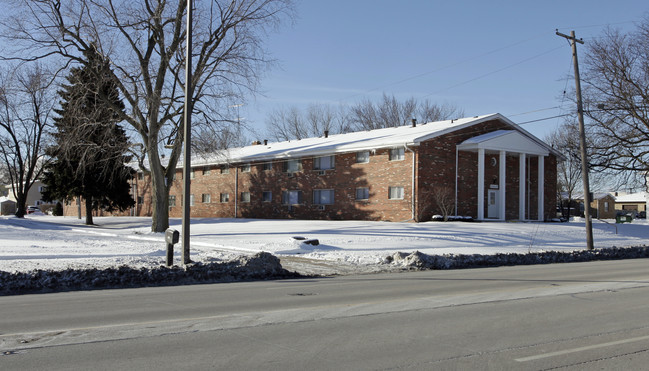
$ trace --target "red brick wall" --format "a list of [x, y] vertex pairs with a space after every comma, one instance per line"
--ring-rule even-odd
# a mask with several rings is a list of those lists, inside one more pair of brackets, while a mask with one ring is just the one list
[[[456, 171], [455, 166], [457, 145], [470, 138], [496, 130], [512, 128], [499, 121], [490, 121], [479, 125], [470, 127], [422, 143], [418, 149], [418, 209], [417, 213], [420, 221], [430, 220], [432, 215], [442, 213], [433, 196], [435, 188], [445, 188], [454, 195]], [[458, 158], [457, 188], [458, 196], [457, 215], [477, 217], [477, 197], [478, 181], [477, 177], [478, 159], [476, 152], [461, 151], [457, 154]], [[507, 155], [506, 160], [506, 219], [519, 219], [519, 155]], [[551, 155], [545, 158], [545, 180], [544, 219], [551, 219], [555, 208], [556, 190], [556, 158]], [[524, 202], [529, 202], [526, 218], [533, 220], [538, 218], [537, 196], [538, 162], [536, 156], [528, 157], [529, 164], [526, 176], [529, 182]], [[485, 158], [485, 193], [483, 200], [485, 207], [484, 216], [487, 217], [487, 192], [491, 184], [499, 184], [499, 166], [491, 166], [492, 158], [496, 158], [496, 165], [500, 161], [498, 153], [486, 153]]]
[[[235, 217], [235, 202], [237, 198], [236, 217], [255, 218], [344, 219], [402, 221], [412, 219], [412, 174], [413, 154], [406, 149], [402, 161], [389, 161], [389, 149], [379, 149], [371, 153], [369, 163], [356, 163], [356, 153], [339, 154], [335, 156], [335, 168], [321, 173], [314, 169], [312, 158], [302, 158], [302, 170], [291, 176], [284, 172], [284, 161], [272, 161], [272, 170], [263, 170], [262, 163], [252, 163], [250, 172], [243, 172], [232, 166], [227, 174], [221, 173], [221, 166], [210, 166], [207, 174], [202, 166], [195, 166], [190, 192], [194, 195], [194, 204], [191, 208], [191, 217]], [[472, 137], [496, 130], [510, 128], [500, 121], [490, 121], [435, 138], [412, 147], [416, 154], [416, 177], [415, 191], [417, 202], [416, 219], [421, 221], [430, 220], [432, 215], [442, 213], [432, 194], [434, 189], [445, 188], [455, 197], [455, 181], [456, 145]], [[477, 217], [477, 153], [460, 151], [458, 155], [458, 214]], [[507, 156], [507, 181], [506, 218], [518, 220], [518, 156]], [[555, 208], [556, 178], [556, 158], [550, 156], [545, 158], [545, 218], [551, 217]], [[134, 179], [134, 188], [143, 201], [137, 208], [136, 215], [148, 216], [152, 213], [150, 181], [147, 176], [143, 180]], [[537, 164], [536, 157], [530, 157], [528, 170], [529, 184], [529, 218], [536, 220]], [[169, 194], [176, 197], [176, 206], [170, 207], [170, 217], [182, 217], [182, 173], [179, 169]], [[490, 184], [495, 180], [498, 185], [498, 166], [491, 166], [491, 157], [498, 158], [498, 154], [487, 154], [485, 160], [485, 217], [487, 203], [486, 194]], [[320, 189], [334, 189], [334, 205], [325, 205], [323, 210], [313, 202], [313, 191]], [[290, 206], [282, 204], [282, 191], [302, 190], [303, 204]], [[388, 196], [390, 186], [404, 187], [404, 198], [391, 201]], [[369, 199], [361, 201], [355, 200], [358, 187], [369, 187]], [[262, 202], [263, 191], [272, 191], [272, 202]], [[76, 205], [64, 207], [66, 215], [76, 215]], [[250, 202], [241, 202], [241, 192], [250, 192]], [[229, 202], [220, 202], [220, 193], [229, 193]], [[202, 202], [202, 194], [209, 194], [212, 199], [209, 203]], [[121, 214], [130, 216], [130, 210]]]

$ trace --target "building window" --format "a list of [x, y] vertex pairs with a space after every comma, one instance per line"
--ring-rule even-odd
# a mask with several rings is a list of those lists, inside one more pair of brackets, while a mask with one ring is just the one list
[[331, 155], [333, 156], [328, 156], [318, 157], [314, 159], [314, 170], [324, 170], [333, 169], [335, 165], [335, 156]]
[[392, 161], [400, 161], [405, 159], [405, 155], [404, 148], [392, 148], [394, 149], [390, 149], [389, 156], [389, 160]]
[[229, 193], [221, 193], [220, 196], [220, 201], [221, 203], [225, 203], [229, 202]]
[[220, 173], [223, 174], [229, 174], [229, 166], [223, 166], [222, 168], [221, 166]]
[[301, 161], [300, 159], [295, 159], [293, 160], [288, 160], [285, 164], [285, 172], [291, 173], [296, 172], [298, 172], [302, 170], [302, 166]]
[[334, 203], [334, 191], [333, 189], [329, 189], [327, 190], [314, 190], [313, 195], [313, 203], [319, 205], [330, 205]]
[[190, 169], [190, 179], [195, 179], [195, 171], [194, 169]]
[[143, 180], [144, 178], [144, 174], [142, 172], [138, 172], [137, 177], [138, 180]]
[[202, 203], [211, 203], [211, 194], [202, 194]]
[[605, 201], [604, 204], [604, 211], [607, 212], [609, 211], [609, 202]]
[[389, 199], [403, 199], [404, 197], [404, 188], [402, 187], [389, 187]]
[[369, 161], [370, 153], [371, 152], [367, 151], [356, 152], [356, 163], [368, 163]]
[[240, 199], [242, 203], [249, 203], [250, 201], [250, 192], [241, 192], [241, 194]]
[[175, 207], [176, 205], [176, 196], [174, 195], [170, 195], [169, 198], [169, 207]]
[[248, 164], [243, 164], [245, 165], [241, 166], [241, 172], [243, 173], [250, 172], [251, 170], [251, 166], [248, 162]]
[[141, 196], [137, 196], [137, 204], [143, 204], [143, 197]]
[[194, 206], [195, 202], [194, 200], [195, 200], [194, 194], [190, 194], [189, 204], [190, 206]]
[[262, 202], [272, 202], [272, 192], [270, 191], [263, 191], [262, 194]]
[[369, 198], [369, 188], [367, 187], [362, 187], [360, 188], [356, 188], [356, 200], [368, 200]]
[[210, 166], [204, 166], [202, 171], [203, 173], [203, 175], [209, 175], [211, 172], [210, 168], [208, 167]]
[[289, 205], [294, 205], [301, 204], [302, 202], [302, 191], [296, 190], [293, 190], [289, 191], [283, 191], [282, 194], [282, 204]]
[[272, 170], [272, 162], [266, 162], [268, 163], [263, 163], [262, 168], [264, 171], [268, 171]]

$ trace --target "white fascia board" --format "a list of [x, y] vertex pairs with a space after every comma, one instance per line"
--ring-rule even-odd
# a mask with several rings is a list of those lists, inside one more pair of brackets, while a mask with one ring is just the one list
[[530, 155], [548, 156], [549, 150], [544, 146], [540, 145], [523, 134], [514, 130], [500, 130], [488, 133], [469, 139], [458, 145], [458, 149], [474, 151], [479, 149], [492, 150], [511, 152], [516, 153], [524, 153]]

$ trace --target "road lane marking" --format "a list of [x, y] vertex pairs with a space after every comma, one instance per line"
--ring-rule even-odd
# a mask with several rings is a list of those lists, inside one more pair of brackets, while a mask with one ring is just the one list
[[568, 354], [580, 352], [595, 349], [630, 343], [645, 340], [649, 340], [649, 335], [646, 336], [631, 338], [610, 342], [597, 344], [581, 347], [569, 349], [548, 353], [514, 359], [517, 361], [520, 362], [526, 362], [546, 358]]

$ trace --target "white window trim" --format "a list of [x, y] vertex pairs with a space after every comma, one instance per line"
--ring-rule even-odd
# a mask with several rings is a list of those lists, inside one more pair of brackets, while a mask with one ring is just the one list
[[[393, 200], [402, 200], [405, 198], [405, 194], [404, 187], [400, 186], [390, 186], [388, 189], [388, 199]], [[395, 189], [400, 189], [400, 197], [392, 197], [392, 190]]]
[[[318, 205], [333, 205], [335, 202], [335, 193], [334, 189], [314, 189], [313, 192], [313, 204]], [[322, 203], [319, 199], [316, 199], [316, 194], [320, 194], [323, 192], [330, 192], [330, 202], [326, 203]]]
[[[405, 159], [405, 149], [402, 147], [398, 147], [394, 148], [391, 148], [389, 151], [389, 161], [404, 161]], [[396, 158], [393, 158], [393, 154], [392, 156], [393, 151], [398, 151], [397, 154]]]
[[[369, 187], [357, 187], [355, 190], [355, 200], [358, 201], [365, 201], [369, 200]], [[358, 190], [361, 190], [359, 189], [363, 189], [367, 190], [367, 198], [358, 198]]]

